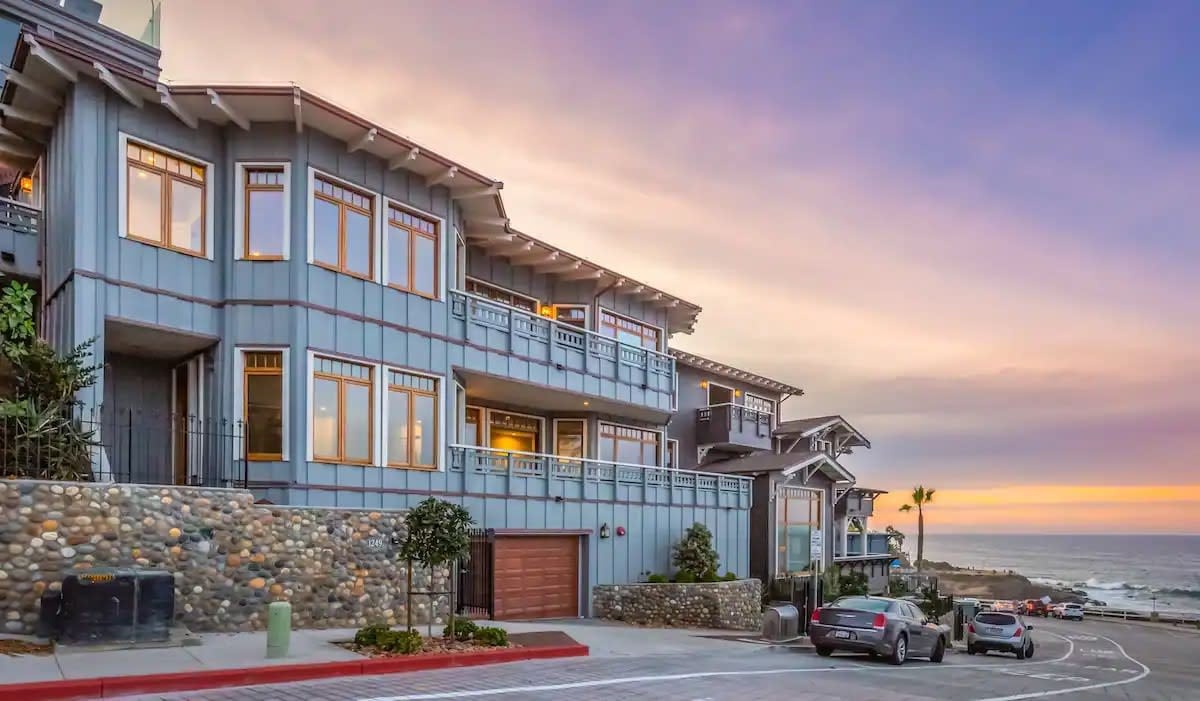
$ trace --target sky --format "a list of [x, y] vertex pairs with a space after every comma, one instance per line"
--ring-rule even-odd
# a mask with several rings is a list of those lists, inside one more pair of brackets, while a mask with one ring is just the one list
[[874, 444], [843, 461], [863, 485], [887, 490], [872, 526], [913, 526], [895, 507], [915, 483], [938, 489], [928, 520], [930, 532], [1200, 532], [1200, 215], [1195, 188], [1200, 179], [1200, 93], [1193, 86], [1200, 63], [1200, 5], [1194, 3], [1042, 2], [394, 2], [287, 0], [167, 0], [163, 15], [163, 76], [180, 81], [296, 82], [500, 181], [513, 226], [704, 307], [694, 335], [673, 337], [671, 345], [806, 388], [806, 395], [783, 404], [783, 418], [841, 413]]

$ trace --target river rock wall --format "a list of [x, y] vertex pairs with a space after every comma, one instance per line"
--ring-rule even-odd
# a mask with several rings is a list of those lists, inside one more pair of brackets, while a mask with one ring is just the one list
[[757, 630], [761, 628], [761, 583], [756, 579], [705, 583], [647, 583], [597, 586], [593, 588], [593, 610], [595, 617], [641, 625], [707, 628], [741, 630]]
[[[42, 592], [59, 588], [65, 573], [101, 567], [132, 567], [167, 570], [175, 576], [177, 621], [196, 631], [243, 631], [264, 628], [268, 602], [291, 601], [294, 627], [354, 627], [376, 622], [405, 623], [407, 611], [405, 565], [395, 559], [393, 537], [404, 537], [404, 514], [397, 512], [256, 505], [250, 492], [241, 490], [84, 483], [0, 480], [0, 631], [30, 635], [35, 630]], [[413, 594], [413, 622], [441, 624], [448, 611], [448, 595]], [[414, 592], [447, 591], [449, 572], [414, 569]]]

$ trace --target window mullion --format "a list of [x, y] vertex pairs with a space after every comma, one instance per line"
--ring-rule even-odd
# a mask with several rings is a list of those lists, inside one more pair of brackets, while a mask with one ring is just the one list
[[338, 458], [339, 462], [346, 462], [345, 444], [346, 434], [345, 409], [346, 402], [345, 393], [346, 384], [343, 377], [337, 380], [339, 389], [338, 396]]

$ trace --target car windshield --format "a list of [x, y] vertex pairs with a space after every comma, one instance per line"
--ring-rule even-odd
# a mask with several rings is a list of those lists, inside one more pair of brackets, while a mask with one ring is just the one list
[[830, 607], [861, 610], [879, 613], [886, 612], [890, 604], [888, 600], [858, 597], [839, 600], [833, 603]]
[[977, 616], [975, 620], [981, 624], [990, 625], [1005, 626], [1014, 624], [1016, 621], [1014, 617], [1010, 615], [991, 613], [982, 613]]
[[1082, 608], [1084, 607], [1080, 604], [1076, 603], [1068, 603], [1067, 605], [1066, 603], [1066, 608]]

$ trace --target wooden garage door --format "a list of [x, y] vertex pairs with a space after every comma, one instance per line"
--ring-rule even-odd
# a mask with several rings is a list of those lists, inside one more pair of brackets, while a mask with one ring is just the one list
[[578, 575], [579, 559], [579, 537], [571, 535], [523, 535], [519, 536], [497, 536], [495, 544], [495, 619], [528, 619], [578, 616], [579, 595]]

